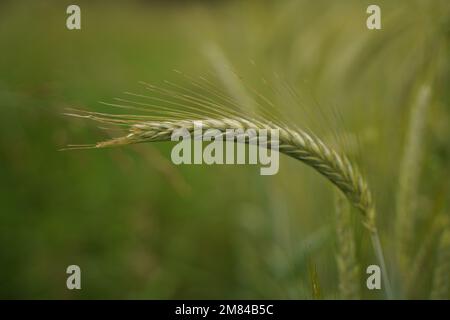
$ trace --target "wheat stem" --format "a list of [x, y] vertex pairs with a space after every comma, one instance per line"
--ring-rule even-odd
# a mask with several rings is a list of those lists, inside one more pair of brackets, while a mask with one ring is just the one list
[[371, 239], [375, 254], [380, 265], [386, 296], [389, 299], [393, 299], [393, 295], [391, 286], [388, 274], [387, 275], [387, 270], [384, 257], [382, 248], [377, 229], [370, 232], [371, 236]]

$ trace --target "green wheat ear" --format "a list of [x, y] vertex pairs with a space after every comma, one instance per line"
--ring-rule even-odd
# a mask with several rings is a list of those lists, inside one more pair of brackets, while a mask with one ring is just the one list
[[[279, 131], [279, 152], [298, 160], [309, 166], [325, 177], [340, 190], [350, 203], [360, 212], [364, 226], [369, 230], [374, 250], [382, 270], [386, 294], [391, 297], [390, 285], [375, 221], [376, 211], [371, 192], [364, 178], [355, 164], [350, 161], [346, 156], [337, 152], [313, 134], [292, 126], [267, 114], [259, 114], [245, 115], [242, 111], [242, 107], [233, 109], [224, 103], [233, 100], [217, 93], [214, 99], [191, 90], [174, 85], [181, 92], [145, 84], [148, 90], [165, 96], [165, 100], [150, 96], [136, 95], [157, 101], [161, 100], [173, 104], [173, 108], [159, 105], [134, 102], [135, 106], [114, 104], [108, 104], [116, 107], [143, 110], [141, 106], [147, 107], [144, 111], [153, 115], [108, 114], [84, 111], [79, 111], [71, 116], [87, 118], [101, 123], [120, 126], [128, 129], [128, 135], [90, 145], [84, 145], [80, 148], [101, 148], [147, 142], [170, 141], [172, 133], [180, 129], [186, 129], [192, 136], [194, 129], [194, 121], [202, 121], [203, 130], [216, 129], [223, 133], [228, 129], [256, 129], [274, 129]], [[133, 101], [118, 99], [124, 102], [133, 103]], [[69, 148], [79, 148], [79, 146], [70, 146]]]

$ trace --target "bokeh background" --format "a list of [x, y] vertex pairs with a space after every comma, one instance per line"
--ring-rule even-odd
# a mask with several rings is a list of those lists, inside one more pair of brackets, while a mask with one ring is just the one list
[[[120, 97], [123, 91], [144, 92], [139, 80], [160, 84], [167, 80], [190, 86], [173, 68], [194, 76], [209, 74], [226, 85], [226, 70], [234, 69], [244, 82], [266, 94], [283, 114], [312, 130], [357, 161], [372, 188], [379, 212], [378, 226], [395, 289], [400, 281], [395, 260], [395, 207], [399, 173], [411, 106], [424, 82], [431, 87], [432, 99], [426, 113], [423, 158], [417, 166], [421, 173], [417, 191], [418, 225], [413, 252], [425, 241], [434, 216], [449, 214], [449, 16], [449, 1], [375, 1], [382, 8], [382, 30], [372, 32], [366, 28], [366, 7], [374, 1], [294, 1], [77, 1], [82, 13], [82, 30], [66, 30], [66, 9], [73, 1], [0, 1], [0, 298], [67, 299], [279, 298], [284, 299], [339, 298], [334, 213], [334, 187], [314, 171], [295, 160], [281, 156], [280, 171], [276, 176], [260, 176], [258, 166], [174, 166], [170, 160], [171, 142], [101, 150], [58, 151], [69, 143], [90, 143], [110, 137], [93, 122], [63, 116], [67, 107], [114, 112], [98, 102]], [[365, 267], [376, 262], [367, 233], [355, 211], [352, 224], [356, 241], [356, 253], [361, 269], [361, 295], [366, 299], [384, 298], [382, 293], [365, 289]], [[415, 280], [413, 297], [429, 298], [438, 245], [429, 248], [421, 277]], [[82, 269], [82, 290], [66, 290], [66, 268], [73, 263]], [[298, 94], [294, 99], [282, 93], [292, 87]], [[320, 287], [320, 293], [312, 291], [313, 284]]]

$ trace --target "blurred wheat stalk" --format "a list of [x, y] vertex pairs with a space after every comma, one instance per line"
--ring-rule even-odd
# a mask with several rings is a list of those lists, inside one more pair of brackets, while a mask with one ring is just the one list
[[413, 249], [414, 225], [416, 220], [417, 192], [420, 170], [422, 164], [423, 142], [423, 138], [425, 127], [426, 115], [426, 111], [429, 106], [431, 93], [429, 86], [422, 86], [419, 90], [416, 100], [410, 112], [409, 127], [406, 138], [405, 147], [400, 167], [399, 187], [397, 197], [397, 219], [396, 224], [397, 230], [396, 234], [397, 238], [399, 266], [404, 270], [409, 267], [410, 263], [411, 251]]
[[339, 287], [340, 297], [343, 299], [360, 299], [360, 290], [359, 286], [360, 282], [359, 275], [359, 267], [357, 262], [355, 244], [352, 225], [351, 224], [351, 214], [350, 209], [341, 195], [335, 195], [336, 217], [337, 251], [337, 263], [339, 278]]

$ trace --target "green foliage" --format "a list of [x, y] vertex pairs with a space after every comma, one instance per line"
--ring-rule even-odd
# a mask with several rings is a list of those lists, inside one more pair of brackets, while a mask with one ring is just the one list
[[[170, 160], [171, 143], [143, 144], [124, 148], [62, 152], [57, 150], [71, 143], [89, 143], [121, 134], [81, 120], [62, 116], [68, 106], [102, 112], [117, 112], [117, 108], [97, 103], [122, 97], [122, 91], [149, 94], [138, 84], [140, 80], [160, 85], [166, 79], [199, 91], [172, 68], [194, 76], [216, 75], [217, 85], [246, 102], [250, 97], [261, 103], [258, 92], [274, 102], [270, 112], [289, 119], [300, 127], [309, 129], [362, 166], [377, 206], [377, 223], [396, 297], [405, 297], [409, 289], [413, 298], [449, 298], [448, 287], [443, 282], [448, 265], [448, 235], [440, 221], [448, 221], [450, 144], [449, 46], [450, 6], [447, 0], [417, 1], [378, 1], [382, 11], [382, 31], [369, 31], [365, 26], [367, 1], [282, 1], [177, 2], [171, 5], [139, 1], [82, 3], [82, 31], [68, 31], [65, 27], [65, 7], [58, 1], [11, 1], [0, 4], [0, 250], [0, 298], [334, 298], [339, 297], [338, 242], [333, 243], [335, 229], [333, 188], [313, 171], [288, 158], [281, 158], [280, 172], [274, 177], [261, 177], [255, 166], [174, 166]], [[421, 169], [415, 173], [414, 198], [414, 234], [408, 242], [411, 275], [405, 280], [398, 263], [396, 213], [402, 153], [408, 140], [409, 113], [424, 81], [432, 88], [421, 137]], [[365, 289], [364, 268], [376, 262], [366, 230], [352, 222], [355, 257], [361, 269], [360, 297], [369, 299], [384, 298], [383, 294]], [[65, 286], [67, 265], [76, 264], [82, 268], [82, 291], [68, 291]], [[238, 86], [229, 79], [234, 72], [243, 81]]]

